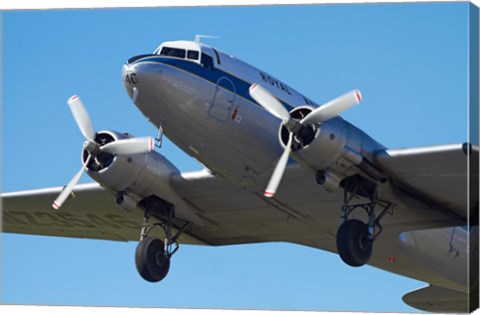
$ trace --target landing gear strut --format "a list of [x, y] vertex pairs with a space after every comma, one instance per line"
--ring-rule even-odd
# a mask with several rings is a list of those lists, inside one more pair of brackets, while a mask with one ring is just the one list
[[[170, 259], [179, 248], [177, 240], [181, 233], [182, 233], [192, 224], [188, 222], [172, 237], [172, 229], [173, 209], [168, 214], [167, 220], [162, 223], [149, 224], [149, 220], [152, 215], [145, 211], [144, 220], [141, 232], [140, 241], [136, 249], [135, 258], [135, 264], [140, 275], [146, 280], [150, 282], [158, 282], [162, 280], [167, 276], [170, 266]], [[165, 236], [165, 242], [159, 239], [148, 235], [153, 228], [160, 227], [164, 230]]]
[[[386, 213], [393, 214], [393, 205], [390, 203], [378, 202], [376, 191], [376, 186], [373, 182], [359, 180], [347, 179], [344, 184], [344, 197], [341, 215], [342, 222], [337, 232], [337, 250], [341, 258], [346, 264], [356, 267], [361, 266], [368, 263], [372, 254], [374, 241], [381, 233], [383, 229], [380, 222]], [[366, 211], [368, 218], [368, 224], [356, 219], [348, 219], [349, 215], [356, 209], [362, 209]], [[366, 197], [371, 201], [369, 203], [349, 205], [351, 200], [358, 195]], [[375, 213], [375, 209], [378, 205], [384, 207], [378, 216]]]

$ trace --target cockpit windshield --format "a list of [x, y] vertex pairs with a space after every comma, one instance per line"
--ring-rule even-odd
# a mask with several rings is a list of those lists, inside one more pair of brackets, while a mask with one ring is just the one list
[[[170, 47], [163, 47], [160, 52], [159, 55], [172, 57], [184, 59], [186, 58], [192, 60], [198, 60], [199, 58], [199, 51], [195, 50], [188, 50]], [[155, 52], [158, 53], [158, 50]]]
[[167, 56], [175, 57], [184, 59], [186, 55], [186, 50], [182, 49], [166, 47], [163, 47], [160, 53], [160, 55]]

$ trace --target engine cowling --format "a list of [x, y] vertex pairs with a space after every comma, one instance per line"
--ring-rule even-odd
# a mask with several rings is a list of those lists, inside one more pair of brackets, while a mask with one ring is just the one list
[[[349, 176], [353, 175], [360, 170], [369, 176], [377, 180], [383, 180], [382, 175], [377, 172], [365, 158], [361, 154], [361, 145], [370, 145], [359, 142], [360, 137], [352, 126], [339, 117], [328, 120], [320, 124], [315, 124], [306, 126], [295, 135], [292, 145], [292, 157], [305, 167], [316, 172], [316, 179], [318, 184], [324, 186], [328, 191], [332, 191], [339, 187], [341, 180]], [[315, 108], [308, 106], [302, 106], [296, 108], [289, 113], [293, 119], [300, 120], [306, 116]], [[288, 142], [289, 131], [283, 124], [279, 130], [279, 139], [284, 149]]]
[[[109, 153], [103, 152], [90, 160], [86, 167], [88, 175], [98, 182], [103, 186], [116, 191], [122, 191], [128, 188], [136, 179], [140, 170], [144, 165], [144, 160], [150, 153], [130, 155], [116, 155]], [[126, 133], [121, 133], [114, 131], [101, 131], [96, 133], [95, 137], [95, 141], [102, 146], [108, 143], [133, 137]], [[84, 149], [82, 152], [82, 162], [86, 164], [89, 153]]]
[[[91, 159], [86, 166], [88, 175], [104, 187], [111, 191], [115, 196], [116, 203], [127, 211], [131, 211], [137, 207], [139, 202], [143, 199], [154, 195], [171, 203], [176, 206], [176, 216], [194, 222], [199, 222], [199, 218], [188, 208], [177, 194], [173, 190], [170, 186], [170, 181], [171, 177], [180, 174], [179, 170], [166, 158], [157, 152], [153, 151], [152, 152], [129, 155], [115, 155], [108, 153], [100, 153], [95, 159]], [[134, 137], [130, 134], [113, 131], [101, 131], [96, 134], [96, 142], [103, 145], [111, 142]], [[82, 152], [82, 159], [84, 163], [87, 161], [88, 153], [84, 149]]]
[[[320, 126], [316, 125], [308, 125], [295, 136], [292, 146], [293, 157], [306, 166], [318, 170], [326, 169], [338, 160], [341, 155], [348, 140], [347, 135], [347, 130], [342, 119], [331, 119]], [[304, 106], [293, 109], [290, 113], [292, 118], [300, 120], [313, 110], [313, 107]], [[280, 141], [284, 146], [287, 144], [289, 131], [286, 127], [282, 125], [279, 134]]]

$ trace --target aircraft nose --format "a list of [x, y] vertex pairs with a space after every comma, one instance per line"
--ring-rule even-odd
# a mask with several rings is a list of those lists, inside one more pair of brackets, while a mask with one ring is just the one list
[[135, 102], [134, 95], [135, 97], [135, 90], [137, 89], [136, 85], [138, 82], [137, 74], [135, 72], [135, 66], [130, 64], [128, 62], [122, 66], [122, 81], [127, 92], [130, 98]]
[[153, 57], [157, 55], [149, 54], [135, 56], [127, 60], [127, 62], [123, 65], [122, 70], [122, 80], [125, 88], [128, 94], [135, 104], [140, 92], [145, 90], [150, 88], [149, 87], [153, 81], [157, 81], [161, 75], [161, 71], [157, 68], [160, 67], [156, 64], [149, 63], [149, 57]]

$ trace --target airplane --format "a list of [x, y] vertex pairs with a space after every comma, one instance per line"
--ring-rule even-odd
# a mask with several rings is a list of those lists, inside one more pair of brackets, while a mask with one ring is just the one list
[[[361, 91], [353, 90], [323, 104], [318, 104], [275, 77], [233, 56], [204, 43], [198, 37], [193, 41], [170, 41], [162, 43], [153, 53], [131, 57], [122, 67], [122, 80], [128, 96], [158, 132], [156, 139], [150, 137], [138, 138], [126, 133], [109, 130], [96, 131], [80, 98], [73, 95], [67, 102], [85, 141], [82, 148], [81, 168], [66, 186], [2, 194], [3, 232], [14, 233], [139, 242], [134, 257], [139, 276], [150, 282], [159, 282], [168, 275], [171, 259], [182, 243], [214, 246], [271, 242], [289, 242], [337, 253], [343, 262], [353, 267], [368, 265], [429, 283], [427, 287], [406, 294], [403, 299], [408, 305], [423, 310], [437, 312], [468, 312], [478, 307], [478, 146], [466, 143], [416, 148], [388, 149], [339, 115], [362, 102]], [[154, 148], [160, 147], [164, 136], [205, 166], [202, 171], [182, 172]], [[96, 183], [76, 184], [85, 171]]]

